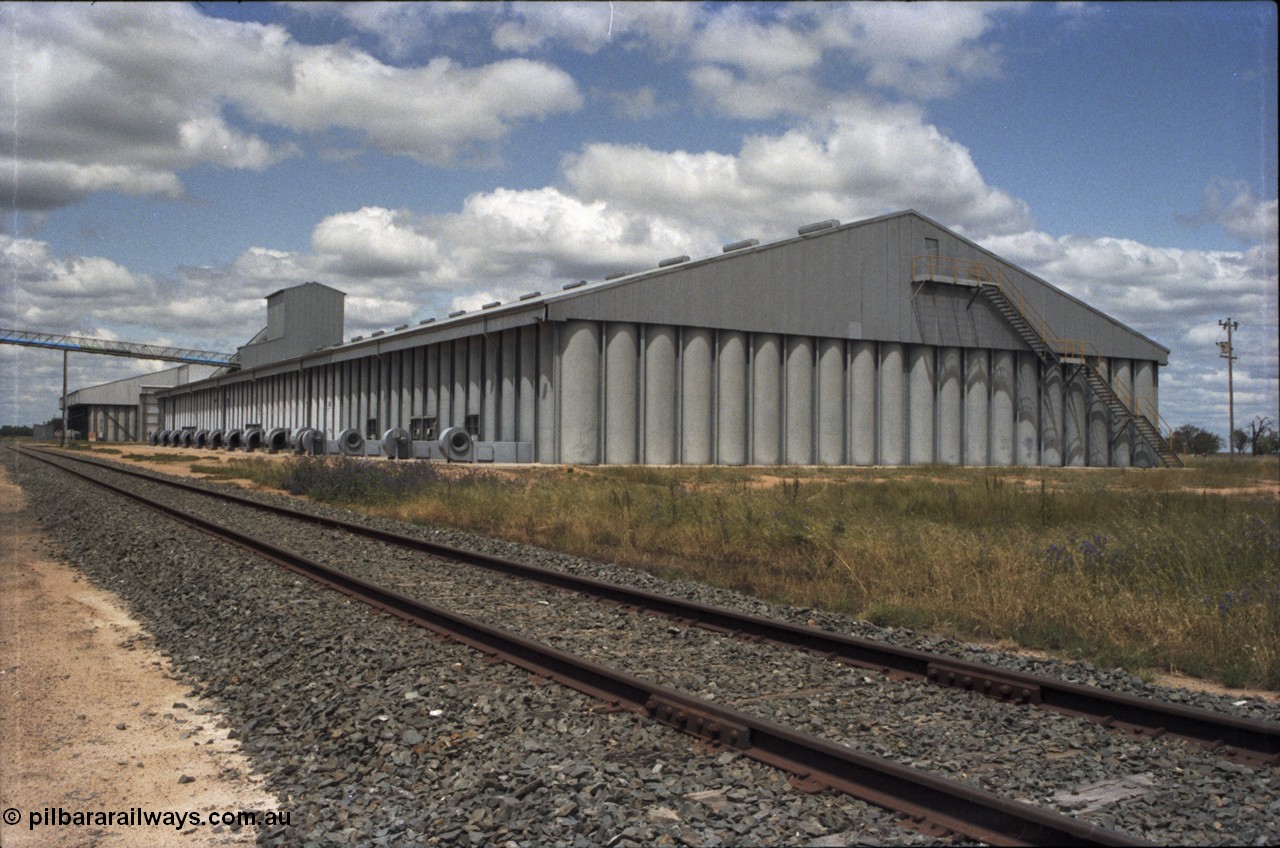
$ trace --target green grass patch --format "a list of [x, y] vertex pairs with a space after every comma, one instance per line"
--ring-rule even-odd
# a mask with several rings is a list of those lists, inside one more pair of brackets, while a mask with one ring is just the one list
[[[217, 480], [248, 480], [260, 486], [278, 489], [288, 489], [294, 470], [290, 463], [273, 461], [264, 459], [236, 459], [223, 463], [213, 463], [207, 464], [193, 463], [190, 468], [192, 474], [201, 474]], [[304, 494], [301, 490], [294, 494]]]
[[1270, 489], [1280, 477], [1280, 459], [1194, 459], [1186, 469], [741, 468], [528, 468], [505, 475], [479, 471], [459, 477], [431, 463], [301, 458], [278, 462], [240, 460], [200, 469], [215, 476], [246, 478], [322, 500], [402, 520], [448, 525], [647, 569], [662, 576], [694, 579], [783, 603], [815, 607], [962, 638], [1011, 642], [1140, 672], [1178, 671], [1227, 683], [1280, 689], [1280, 509]]
[[132, 453], [123, 455], [122, 459], [128, 460], [160, 464], [180, 464], [192, 462], [192, 457], [188, 455], [164, 454], [147, 454]]

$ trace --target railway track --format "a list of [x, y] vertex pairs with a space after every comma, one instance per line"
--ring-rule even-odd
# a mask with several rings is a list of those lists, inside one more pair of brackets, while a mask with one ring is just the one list
[[[540, 645], [537, 641], [431, 606], [321, 565], [308, 557], [253, 539], [249, 533], [233, 532], [234, 542], [353, 594], [372, 595], [377, 606], [588, 693], [617, 708], [637, 711], [700, 737], [712, 745], [737, 750], [800, 776], [811, 787], [833, 787], [903, 812], [923, 826], [987, 841], [1039, 844], [1133, 844], [1133, 840], [1091, 824], [1040, 811], [951, 780], [852, 751], [843, 744], [802, 734], [758, 715], [728, 708], [723, 701], [768, 701], [767, 693], [719, 692], [713, 702]], [[1228, 739], [1234, 754], [1255, 763], [1274, 762], [1278, 726], [1110, 693], [1073, 691], [1090, 688], [971, 664], [722, 610], [463, 551], [396, 534], [306, 514], [291, 514], [290, 518], [323, 524], [327, 533], [358, 534], [379, 542], [531, 579], [590, 598], [605, 598], [626, 605], [630, 618], [653, 618], [635, 611], [648, 610], [676, 617], [680, 625], [646, 623], [655, 635], [696, 622], [716, 633], [726, 632], [790, 648], [799, 647], [849, 667], [847, 675], [868, 667], [888, 672], [894, 678], [966, 685], [1013, 702], [1034, 703], [1058, 709], [1066, 695], [1088, 695], [1093, 714], [1124, 716], [1120, 721], [1149, 736], [1160, 735], [1150, 722], [1157, 715], [1160, 727], [1174, 726], [1178, 735], [1206, 744]], [[167, 479], [130, 472], [130, 485], [115, 490], [139, 500], [139, 488], [169, 488], [202, 498], [229, 497], [200, 487], [184, 488]], [[640, 667], [679, 665], [683, 645], [639, 661]], [[504, 621], [519, 607], [554, 606], [521, 590], [519, 603], [499, 612]], [[430, 591], [466, 598], [467, 588], [441, 589], [441, 569], [434, 570]], [[267, 505], [237, 496], [228, 500], [241, 510], [264, 511]], [[381, 580], [413, 584], [402, 569], [383, 573]], [[542, 641], [575, 641], [543, 627]], [[600, 640], [599, 626], [575, 650]], [[317, 539], [319, 549], [332, 547], [334, 538]], [[180, 519], [199, 526], [203, 521], [186, 513]], [[113, 473], [124, 473], [119, 467], [97, 464]], [[408, 567], [421, 571], [420, 561]]]
[[1016, 706], [1029, 706], [1093, 720], [1118, 732], [1153, 738], [1166, 736], [1204, 745], [1237, 762], [1253, 765], [1280, 764], [1280, 725], [1221, 714], [971, 662], [756, 616], [437, 543], [352, 522], [271, 504], [227, 492], [221, 492], [95, 460], [75, 456], [76, 461], [149, 482], [391, 544], [454, 563], [463, 564], [667, 616], [679, 623], [811, 652], [834, 661], [887, 674], [900, 680], [926, 680], [935, 684], [969, 690]]

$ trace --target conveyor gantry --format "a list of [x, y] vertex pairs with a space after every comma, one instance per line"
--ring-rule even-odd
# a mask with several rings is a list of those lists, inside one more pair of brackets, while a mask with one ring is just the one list
[[63, 335], [41, 333], [21, 330], [0, 329], [0, 343], [59, 350], [195, 364], [212, 365], [237, 369], [239, 365], [238, 355], [225, 353]]

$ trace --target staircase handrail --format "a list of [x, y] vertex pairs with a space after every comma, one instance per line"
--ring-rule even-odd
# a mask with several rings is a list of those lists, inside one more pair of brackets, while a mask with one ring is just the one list
[[991, 285], [1000, 290], [1020, 315], [1048, 346], [1056, 354], [1070, 353], [1067, 347], [1069, 341], [1056, 335], [1043, 317], [1027, 300], [1021, 291], [1013, 285], [1000, 266], [979, 261], [929, 255], [913, 256], [911, 262], [913, 278], [927, 272], [931, 279], [941, 276], [967, 281], [975, 285]]
[[[1038, 328], [1039, 336], [1052, 351], [1061, 356], [1078, 358], [1101, 376], [1104, 357], [1089, 341], [1059, 337], [1050, 328], [1047, 322], [1008, 278], [1000, 266], [978, 261], [929, 255], [911, 257], [912, 279], [926, 272], [931, 280], [941, 276], [968, 281], [978, 286], [985, 284], [995, 286], [1034, 331]], [[1163, 440], [1169, 451], [1173, 454], [1173, 429], [1159, 416], [1157, 404], [1144, 397], [1137, 397], [1128, 389], [1117, 385], [1110, 375], [1103, 380], [1117, 397], [1133, 414], [1143, 417], [1152, 427], [1157, 437]]]
[[971, 260], [963, 260], [953, 257], [941, 257], [930, 254], [911, 257], [913, 277], [925, 273], [931, 277], [944, 276], [970, 281], [976, 284], [984, 282], [996, 282], [1004, 278], [1003, 271], [997, 266], [993, 266], [988, 263]]
[[[1172, 448], [1173, 428], [1160, 417], [1157, 406], [1147, 398], [1134, 395], [1130, 389], [1115, 382], [1114, 375], [1108, 374], [1104, 381], [1121, 402], [1133, 413], [1146, 418], [1158, 435]], [[1101, 376], [1104, 372], [1103, 365], [1106, 358], [1087, 340], [1064, 340], [1069, 344], [1073, 352]]]
[[1154, 403], [1147, 398], [1140, 397], [1136, 399], [1135, 411], [1150, 422], [1156, 430], [1158, 435], [1163, 438], [1172, 451], [1173, 437], [1173, 429], [1159, 414]]

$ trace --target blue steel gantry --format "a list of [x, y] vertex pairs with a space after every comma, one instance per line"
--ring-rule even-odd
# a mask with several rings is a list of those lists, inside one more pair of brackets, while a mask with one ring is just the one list
[[7, 329], [0, 329], [0, 343], [76, 352], [110, 355], [145, 359], [221, 366], [231, 368], [239, 368], [239, 356], [234, 354], [108, 340]]

